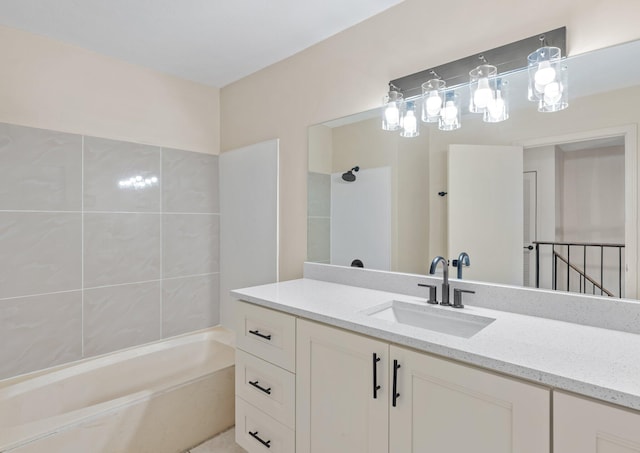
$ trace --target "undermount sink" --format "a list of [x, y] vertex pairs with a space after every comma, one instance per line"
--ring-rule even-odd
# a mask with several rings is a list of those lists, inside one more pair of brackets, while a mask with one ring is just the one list
[[395, 300], [367, 309], [364, 313], [369, 316], [375, 318], [412, 326], [428, 330], [466, 338], [470, 338], [492, 323], [496, 319], [445, 309], [439, 306]]

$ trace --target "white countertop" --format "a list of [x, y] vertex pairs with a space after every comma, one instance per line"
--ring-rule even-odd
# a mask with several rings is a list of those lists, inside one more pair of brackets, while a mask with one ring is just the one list
[[640, 411], [640, 335], [472, 306], [472, 295], [465, 295], [465, 308], [461, 310], [438, 306], [430, 306], [435, 310], [450, 310], [493, 318], [496, 320], [470, 338], [463, 338], [367, 316], [363, 311], [392, 300], [412, 301], [424, 303], [424, 299], [399, 294], [308, 279], [301, 279], [231, 291], [234, 297], [263, 306], [417, 349], [538, 383], [610, 402]]

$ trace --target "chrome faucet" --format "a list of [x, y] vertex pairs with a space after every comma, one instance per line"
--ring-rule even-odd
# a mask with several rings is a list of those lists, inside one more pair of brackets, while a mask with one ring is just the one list
[[449, 290], [448, 267], [448, 261], [441, 256], [436, 256], [433, 260], [430, 266], [429, 274], [435, 274], [436, 269], [439, 262], [443, 262], [443, 272], [442, 295], [442, 302], [439, 304], [445, 306], [450, 306], [449, 299]]
[[469, 255], [465, 252], [461, 252], [458, 257], [457, 262], [457, 277], [458, 279], [462, 279], [462, 269], [463, 265], [468, 267], [470, 266], [470, 262]]

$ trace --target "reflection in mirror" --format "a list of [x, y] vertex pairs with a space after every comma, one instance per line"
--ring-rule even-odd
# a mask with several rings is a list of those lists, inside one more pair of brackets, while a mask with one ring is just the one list
[[[460, 130], [443, 133], [431, 124], [420, 123], [420, 136], [403, 139], [395, 132], [381, 130], [379, 109], [313, 126], [309, 130], [308, 231], [308, 261], [349, 266], [356, 258], [367, 268], [426, 274], [431, 257], [442, 254], [452, 261], [463, 251], [471, 256], [471, 266], [464, 270], [464, 279], [635, 298], [637, 293], [637, 151], [636, 128], [640, 118], [640, 64], [640, 42], [635, 42], [573, 57], [566, 60], [571, 72], [570, 108], [556, 113], [538, 113], [517, 87], [526, 85], [526, 71], [506, 75], [512, 88], [510, 120], [500, 123], [484, 123], [480, 115], [464, 113]], [[360, 169], [354, 182], [346, 182], [340, 176], [357, 165]], [[462, 104], [468, 103], [468, 87], [459, 87]]]

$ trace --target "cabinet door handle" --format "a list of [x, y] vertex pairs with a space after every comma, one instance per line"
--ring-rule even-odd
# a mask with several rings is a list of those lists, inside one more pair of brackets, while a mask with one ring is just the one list
[[265, 393], [270, 395], [271, 393], [271, 388], [265, 388], [259, 385], [259, 381], [257, 379], [255, 382], [249, 381], [248, 383], [259, 390]]
[[377, 363], [381, 360], [377, 355], [376, 353], [373, 353], [373, 398], [377, 400], [377, 391], [381, 389], [381, 387], [377, 382]]
[[270, 335], [272, 334], [265, 335], [259, 332], [260, 331], [256, 329], [255, 331], [251, 330], [249, 330], [249, 333], [270, 341], [272, 336]]
[[270, 445], [271, 440], [265, 441], [258, 436], [258, 431], [252, 432], [249, 431], [249, 433], [253, 438], [257, 440], [263, 445], [268, 448], [272, 447]]
[[401, 394], [397, 392], [398, 369], [402, 367], [401, 366], [398, 362], [398, 360], [394, 360], [393, 371], [393, 384], [392, 407], [396, 407], [397, 400], [400, 395]]

